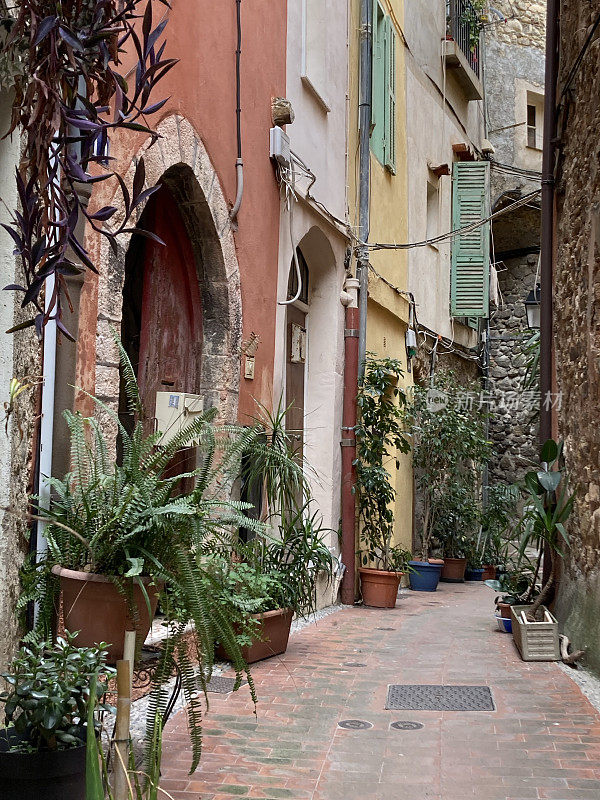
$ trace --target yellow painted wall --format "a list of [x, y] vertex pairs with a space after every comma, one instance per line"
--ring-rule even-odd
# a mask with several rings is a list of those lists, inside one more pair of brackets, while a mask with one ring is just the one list
[[[396, 35], [396, 172], [393, 176], [371, 152], [370, 242], [406, 242], [408, 235], [408, 220], [404, 45], [402, 33], [403, 0], [380, 0], [381, 7], [391, 16]], [[369, 292], [367, 338], [367, 350], [377, 355], [399, 359], [406, 368], [405, 334], [409, 318], [409, 305], [407, 299], [393, 290], [371, 272], [369, 279]], [[358, 125], [359, 83], [359, 54], [360, 0], [351, 0], [350, 29], [349, 199], [350, 215], [354, 228], [358, 229], [359, 136]], [[400, 470], [389, 465], [397, 493], [395, 507], [396, 542], [408, 549], [412, 548], [412, 516], [413, 494], [412, 464], [410, 456], [400, 455]], [[390, 283], [402, 290], [407, 291], [408, 269], [406, 254], [401, 251], [377, 251], [371, 253], [370, 260], [374, 269]], [[406, 372], [403, 381], [405, 386], [412, 386], [412, 376]]]

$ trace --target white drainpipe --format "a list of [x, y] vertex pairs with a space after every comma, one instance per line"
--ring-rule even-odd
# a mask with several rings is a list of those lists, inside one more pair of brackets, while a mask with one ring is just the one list
[[[52, 473], [53, 435], [55, 404], [56, 354], [57, 334], [56, 320], [49, 318], [44, 329], [43, 350], [42, 397], [41, 407], [39, 461], [38, 467], [39, 505], [43, 517], [43, 509], [49, 508], [50, 496], [50, 486], [48, 480]], [[47, 551], [47, 543], [44, 533], [46, 523], [38, 519], [37, 526], [37, 539], [36, 558], [38, 562], [43, 559]], [[48, 311], [55, 285], [55, 276], [51, 275], [45, 281], [45, 310]]]

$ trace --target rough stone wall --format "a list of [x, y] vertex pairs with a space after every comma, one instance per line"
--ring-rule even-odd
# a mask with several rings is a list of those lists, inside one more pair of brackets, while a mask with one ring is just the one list
[[[504, 253], [517, 250], [532, 251], [540, 245], [539, 210], [535, 208], [522, 208], [498, 219], [493, 226], [493, 240], [501, 299], [498, 309], [491, 314], [489, 353], [491, 405], [490, 436], [495, 446], [496, 456], [490, 465], [489, 482], [517, 480], [537, 453], [538, 424], [532, 420], [531, 395], [521, 395], [526, 369], [525, 343], [530, 337], [527, 327], [524, 299], [533, 288], [537, 266], [537, 254], [510, 257]], [[485, 30], [486, 58], [485, 82], [488, 136], [495, 149], [491, 169], [492, 203], [496, 209], [540, 187], [540, 181], [510, 171], [511, 167], [541, 170], [541, 152], [526, 148], [526, 106], [525, 91], [530, 88], [543, 93], [545, 59], [544, 55], [546, 3], [523, 0], [501, 0], [491, 5], [507, 17], [516, 16], [505, 23], [495, 23]], [[495, 166], [494, 161], [509, 168]]]
[[[554, 310], [556, 375], [558, 392], [562, 392], [562, 407], [557, 415], [558, 433], [565, 443], [566, 464], [572, 488], [577, 487], [577, 498], [570, 522], [571, 547], [566, 559], [557, 606], [560, 621], [577, 647], [587, 647], [587, 663], [600, 673], [600, 475], [600, 428], [599, 424], [600, 376], [600, 164], [597, 133], [600, 127], [600, 37], [597, 31], [594, 43], [589, 47], [560, 112], [558, 128], [560, 143], [557, 176], [557, 214]], [[561, 4], [560, 59], [559, 87], [561, 87], [598, 13], [598, 0], [564, 0]]]
[[490, 436], [498, 456], [490, 465], [490, 482], [513, 482], [519, 479], [535, 457], [537, 451], [538, 423], [532, 419], [537, 401], [537, 395], [534, 391], [522, 392], [528, 357], [524, 350], [532, 332], [528, 329], [524, 299], [534, 286], [538, 259], [537, 255], [530, 255], [524, 258], [506, 260], [498, 277], [502, 300], [491, 321], [489, 379], [489, 389], [496, 402], [491, 409]]
[[[20, 633], [19, 621], [16, 612], [16, 605], [19, 593], [19, 569], [27, 548], [27, 528], [26, 517], [31, 475], [33, 438], [36, 414], [37, 387], [33, 385], [19, 396], [9, 417], [8, 424], [0, 423], [0, 508], [7, 507], [9, 512], [0, 511], [0, 673], [7, 667], [16, 649]], [[40, 372], [40, 348], [32, 329], [10, 334], [4, 333], [7, 329], [30, 314], [29, 308], [26, 315], [20, 308], [20, 298], [9, 292], [0, 292], [0, 409], [8, 399], [10, 379], [14, 376], [24, 383], [35, 384]], [[6, 207], [14, 208], [17, 202], [14, 170], [19, 160], [20, 142], [16, 134], [12, 137], [0, 139], [0, 195]], [[24, 283], [15, 270], [14, 243], [5, 231], [0, 231], [0, 287], [16, 282]], [[0, 128], [3, 134], [7, 129], [10, 118], [10, 100], [7, 92], [0, 92]], [[4, 208], [2, 220], [6, 222], [7, 213]]]
[[[495, 24], [494, 27], [496, 36], [499, 41], [509, 44], [515, 43], [527, 47], [537, 47], [543, 49], [545, 45], [545, 28], [546, 2], [542, 0], [495, 0], [490, 4], [507, 18], [507, 22]], [[492, 13], [491, 19], [494, 23], [496, 18]]]

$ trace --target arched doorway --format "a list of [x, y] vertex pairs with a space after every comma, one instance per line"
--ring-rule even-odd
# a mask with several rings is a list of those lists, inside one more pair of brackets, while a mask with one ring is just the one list
[[[138, 226], [155, 234], [164, 244], [139, 234], [132, 237], [126, 258], [123, 292], [122, 342], [131, 360], [136, 373], [146, 417], [150, 419], [154, 417], [156, 393], [160, 391], [197, 392], [200, 386], [202, 357], [202, 300], [193, 248], [175, 197], [164, 183], [151, 198]], [[125, 399], [121, 390], [120, 413], [125, 414]]]
[[[190, 332], [185, 351], [169, 364], [170, 341], [153, 343], [167, 356], [149, 357], [146, 376], [140, 374], [149, 415], [154, 413], [153, 380], [159, 384], [182, 381], [182, 389], [202, 396], [205, 408], [217, 408], [220, 422], [234, 422], [237, 418], [240, 378], [240, 357], [242, 334], [242, 309], [239, 268], [229, 218], [229, 210], [217, 175], [200, 137], [185, 118], [173, 114], [158, 125], [159, 140], [152, 146], [150, 140], [140, 148], [128, 171], [126, 182], [132, 181], [137, 161], [142, 155], [146, 163], [146, 186], [160, 184], [162, 188], [136, 222], [150, 230], [163, 227], [163, 240], [171, 239], [166, 248], [159, 246], [152, 256], [147, 239], [134, 235], [120, 237], [115, 251], [102, 239], [96, 304], [97, 324], [95, 339], [94, 392], [109, 409], [117, 412], [120, 396], [118, 358], [110, 329], [120, 328], [136, 366], [148, 351], [142, 347], [145, 259], [153, 260], [159, 280], [162, 269], [168, 278], [166, 288], [172, 299], [172, 285], [191, 288], [177, 308], [178, 315], [186, 308], [183, 328]], [[81, 357], [78, 361], [78, 384], [85, 387], [88, 382], [89, 365]], [[104, 425], [112, 429], [111, 443], [117, 441], [117, 429], [107, 414]], [[112, 201], [122, 216], [125, 212], [122, 197], [118, 193]], [[174, 218], [179, 236], [169, 236], [173, 232], [165, 222]], [[175, 264], [168, 257], [169, 251], [176, 254]], [[195, 315], [190, 318], [190, 302]], [[178, 276], [171, 280], [172, 269]], [[150, 368], [157, 364], [156, 375]]]

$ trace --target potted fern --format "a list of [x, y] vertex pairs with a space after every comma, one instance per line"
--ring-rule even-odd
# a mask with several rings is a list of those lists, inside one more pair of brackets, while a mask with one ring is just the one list
[[[48, 553], [46, 559], [34, 567], [23, 602], [36, 599], [40, 610], [33, 636], [48, 640], [54, 630], [61, 582], [64, 623], [68, 631], [79, 631], [76, 643], [109, 641], [109, 660], [120, 656], [125, 629], [135, 629], [142, 642], [159, 596], [168, 635], [162, 647], [148, 710], [147, 744], [152, 747], [168, 699], [163, 687], [178, 666], [192, 741], [192, 772], [200, 759], [202, 697], [213, 670], [215, 642], [220, 641], [235, 669], [239, 685], [246, 676], [254, 700], [253, 684], [234, 631], [235, 616], [229, 603], [222, 602], [207, 567], [207, 556], [219, 552], [229, 557], [241, 527], [255, 534], [265, 532], [265, 524], [246, 515], [249, 504], [231, 499], [231, 488], [239, 474], [242, 455], [263, 450], [264, 430], [260, 427], [215, 426], [213, 410], [193, 420], [165, 446], [160, 443], [161, 433], [146, 435], [137, 383], [129, 360], [117, 338], [130, 411], [137, 418], [131, 434], [120, 425], [117, 415], [95, 400], [119, 427], [123, 453], [122, 464], [111, 463], [101, 423], [66, 412], [71, 435], [73, 470], [61, 480], [52, 480], [53, 494], [50, 510], [42, 512], [47, 520]], [[188, 474], [173, 476], [168, 467], [177, 451], [193, 441], [197, 449], [197, 469]], [[273, 470], [278, 462], [280, 475], [289, 467], [289, 456], [279, 451], [272, 455]], [[177, 494], [182, 477], [194, 478], [195, 488], [187, 494]], [[82, 629], [79, 614], [89, 598], [91, 607], [86, 620], [89, 627]], [[77, 594], [73, 599], [67, 581], [79, 579]], [[101, 607], [95, 593], [99, 586], [106, 594]], [[110, 617], [118, 619], [118, 631]]]
[[[259, 534], [246, 543], [237, 542], [234, 558], [224, 559], [221, 555], [212, 559], [222, 600], [239, 611], [235, 626], [239, 644], [245, 661], [251, 663], [286, 652], [293, 616], [304, 618], [317, 610], [317, 583], [320, 577], [330, 580], [334, 560], [323, 538], [330, 530], [322, 526], [322, 519], [317, 511], [312, 511], [310, 502], [293, 512], [289, 511], [280, 521], [277, 532]], [[222, 657], [226, 655], [220, 647], [216, 654]]]
[[410, 451], [402, 422], [402, 409], [406, 402], [406, 393], [398, 384], [403, 372], [400, 361], [389, 358], [377, 359], [369, 354], [365, 367], [365, 373], [360, 385], [357, 401], [360, 417], [356, 430], [357, 450], [356, 470], [360, 528], [360, 569], [361, 589], [365, 605], [388, 608], [394, 608], [402, 574], [409, 571], [410, 554], [399, 545], [393, 543], [395, 522], [393, 508], [396, 493], [389, 468], [400, 468], [399, 456]]

